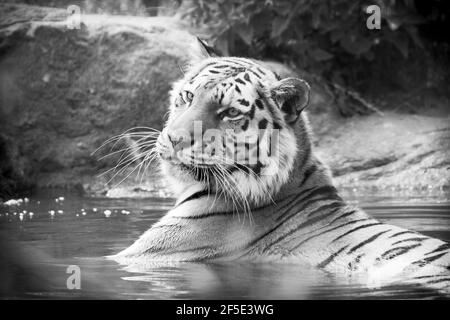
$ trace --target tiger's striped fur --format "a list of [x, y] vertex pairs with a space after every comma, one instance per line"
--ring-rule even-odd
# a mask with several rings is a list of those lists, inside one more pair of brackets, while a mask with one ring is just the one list
[[[190, 125], [193, 121], [201, 120], [214, 127], [231, 125], [222, 119], [217, 120], [214, 111], [225, 106], [247, 107], [239, 122], [232, 124], [235, 131], [248, 132], [252, 126], [279, 129], [281, 140], [278, 155], [268, 155], [267, 150], [259, 149], [258, 168], [241, 166], [241, 170], [230, 170], [234, 166], [227, 167], [229, 181], [222, 184], [207, 179], [212, 173], [208, 168], [194, 162], [190, 168], [162, 156], [162, 166], [165, 174], [174, 184], [178, 197], [175, 207], [145, 233], [131, 246], [112, 258], [127, 264], [149, 261], [173, 261], [232, 260], [238, 259], [306, 262], [330, 272], [362, 275], [365, 282], [380, 285], [401, 282], [419, 284], [450, 294], [450, 244], [415, 232], [379, 222], [360, 210], [345, 203], [333, 185], [329, 171], [313, 153], [308, 122], [303, 110], [307, 102], [307, 86], [298, 81], [281, 79], [261, 63], [250, 59], [212, 57], [205, 51], [204, 58], [198, 61], [173, 88], [169, 119], [158, 141], [160, 154], [173, 153], [167, 140], [171, 129]], [[244, 217], [235, 203], [244, 197], [250, 207], [251, 219]], [[270, 168], [271, 174], [263, 176], [260, 172], [271, 165], [270, 157], [279, 156], [279, 168]], [[183, 89], [189, 88], [189, 98], [183, 98]], [[241, 197], [233, 200], [231, 193], [240, 193]], [[183, 104], [181, 112], [176, 108], [179, 103]]]

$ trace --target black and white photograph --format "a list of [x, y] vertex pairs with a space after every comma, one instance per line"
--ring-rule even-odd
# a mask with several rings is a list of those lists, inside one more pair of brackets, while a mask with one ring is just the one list
[[450, 2], [441, 0], [97, 0], [0, 0], [0, 300], [153, 300], [154, 306], [165, 302], [164, 315], [181, 319], [222, 318], [274, 319], [305, 300], [450, 300]]

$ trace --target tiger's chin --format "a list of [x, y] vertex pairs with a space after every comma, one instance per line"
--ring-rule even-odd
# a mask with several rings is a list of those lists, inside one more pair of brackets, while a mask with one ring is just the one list
[[244, 209], [249, 210], [253, 207], [259, 206], [273, 202], [273, 197], [288, 180], [292, 168], [293, 160], [286, 163], [285, 162], [281, 168], [278, 163], [266, 163], [262, 170], [259, 164], [252, 166], [239, 165], [220, 169], [213, 164], [188, 164], [178, 161], [160, 160], [161, 171], [169, 183], [172, 190], [178, 198], [187, 193], [192, 193], [204, 190], [207, 190], [217, 198], [222, 198], [222, 200], [232, 202], [237, 211]]

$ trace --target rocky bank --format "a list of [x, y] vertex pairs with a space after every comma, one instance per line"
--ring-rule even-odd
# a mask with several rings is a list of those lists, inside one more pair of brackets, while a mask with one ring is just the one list
[[[97, 176], [114, 165], [117, 159], [97, 161], [102, 153], [92, 154], [105, 140], [132, 127], [143, 126], [161, 129], [168, 102], [168, 92], [173, 81], [181, 76], [180, 66], [186, 61], [186, 49], [193, 37], [176, 18], [158, 17], [134, 17], [83, 15], [80, 29], [68, 29], [65, 10], [1, 4], [0, 12], [0, 197], [5, 198], [34, 187], [63, 187], [90, 194], [117, 196], [144, 196], [155, 193], [165, 195], [164, 183], [152, 171], [142, 181], [132, 176], [118, 187], [112, 182], [106, 183], [111, 176]], [[336, 111], [334, 99], [318, 82], [311, 81], [313, 93], [309, 110], [317, 150], [322, 159], [330, 165], [339, 187], [345, 189], [362, 188], [372, 190], [436, 190], [446, 197], [450, 186], [450, 111], [447, 103], [439, 112], [401, 113], [392, 112], [343, 118]]]

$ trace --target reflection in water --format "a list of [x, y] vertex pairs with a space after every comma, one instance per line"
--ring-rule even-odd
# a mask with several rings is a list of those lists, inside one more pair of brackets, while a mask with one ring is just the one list
[[[357, 284], [348, 279], [343, 279], [299, 264], [255, 263], [240, 262], [232, 263], [182, 263], [148, 266], [144, 269], [128, 269], [104, 258], [104, 256], [113, 254], [128, 246], [164, 214], [173, 205], [173, 199], [113, 199], [81, 198], [66, 193], [64, 201], [54, 201], [61, 193], [38, 194], [24, 205], [0, 208], [0, 296], [4, 298], [54, 298], [187, 299], [192, 298], [211, 299], [322, 299], [389, 298], [424, 298], [437, 297], [436, 293], [410, 286], [396, 286], [379, 289], [371, 289]], [[361, 205], [371, 214], [382, 221], [422, 232], [450, 242], [450, 206], [448, 202], [430, 204], [419, 199], [393, 203], [388, 198], [378, 199], [365, 197]], [[66, 272], [68, 265], [78, 265], [81, 269], [81, 290], [67, 290], [66, 281], [69, 276]], [[358, 198], [351, 201], [358, 203]]]

